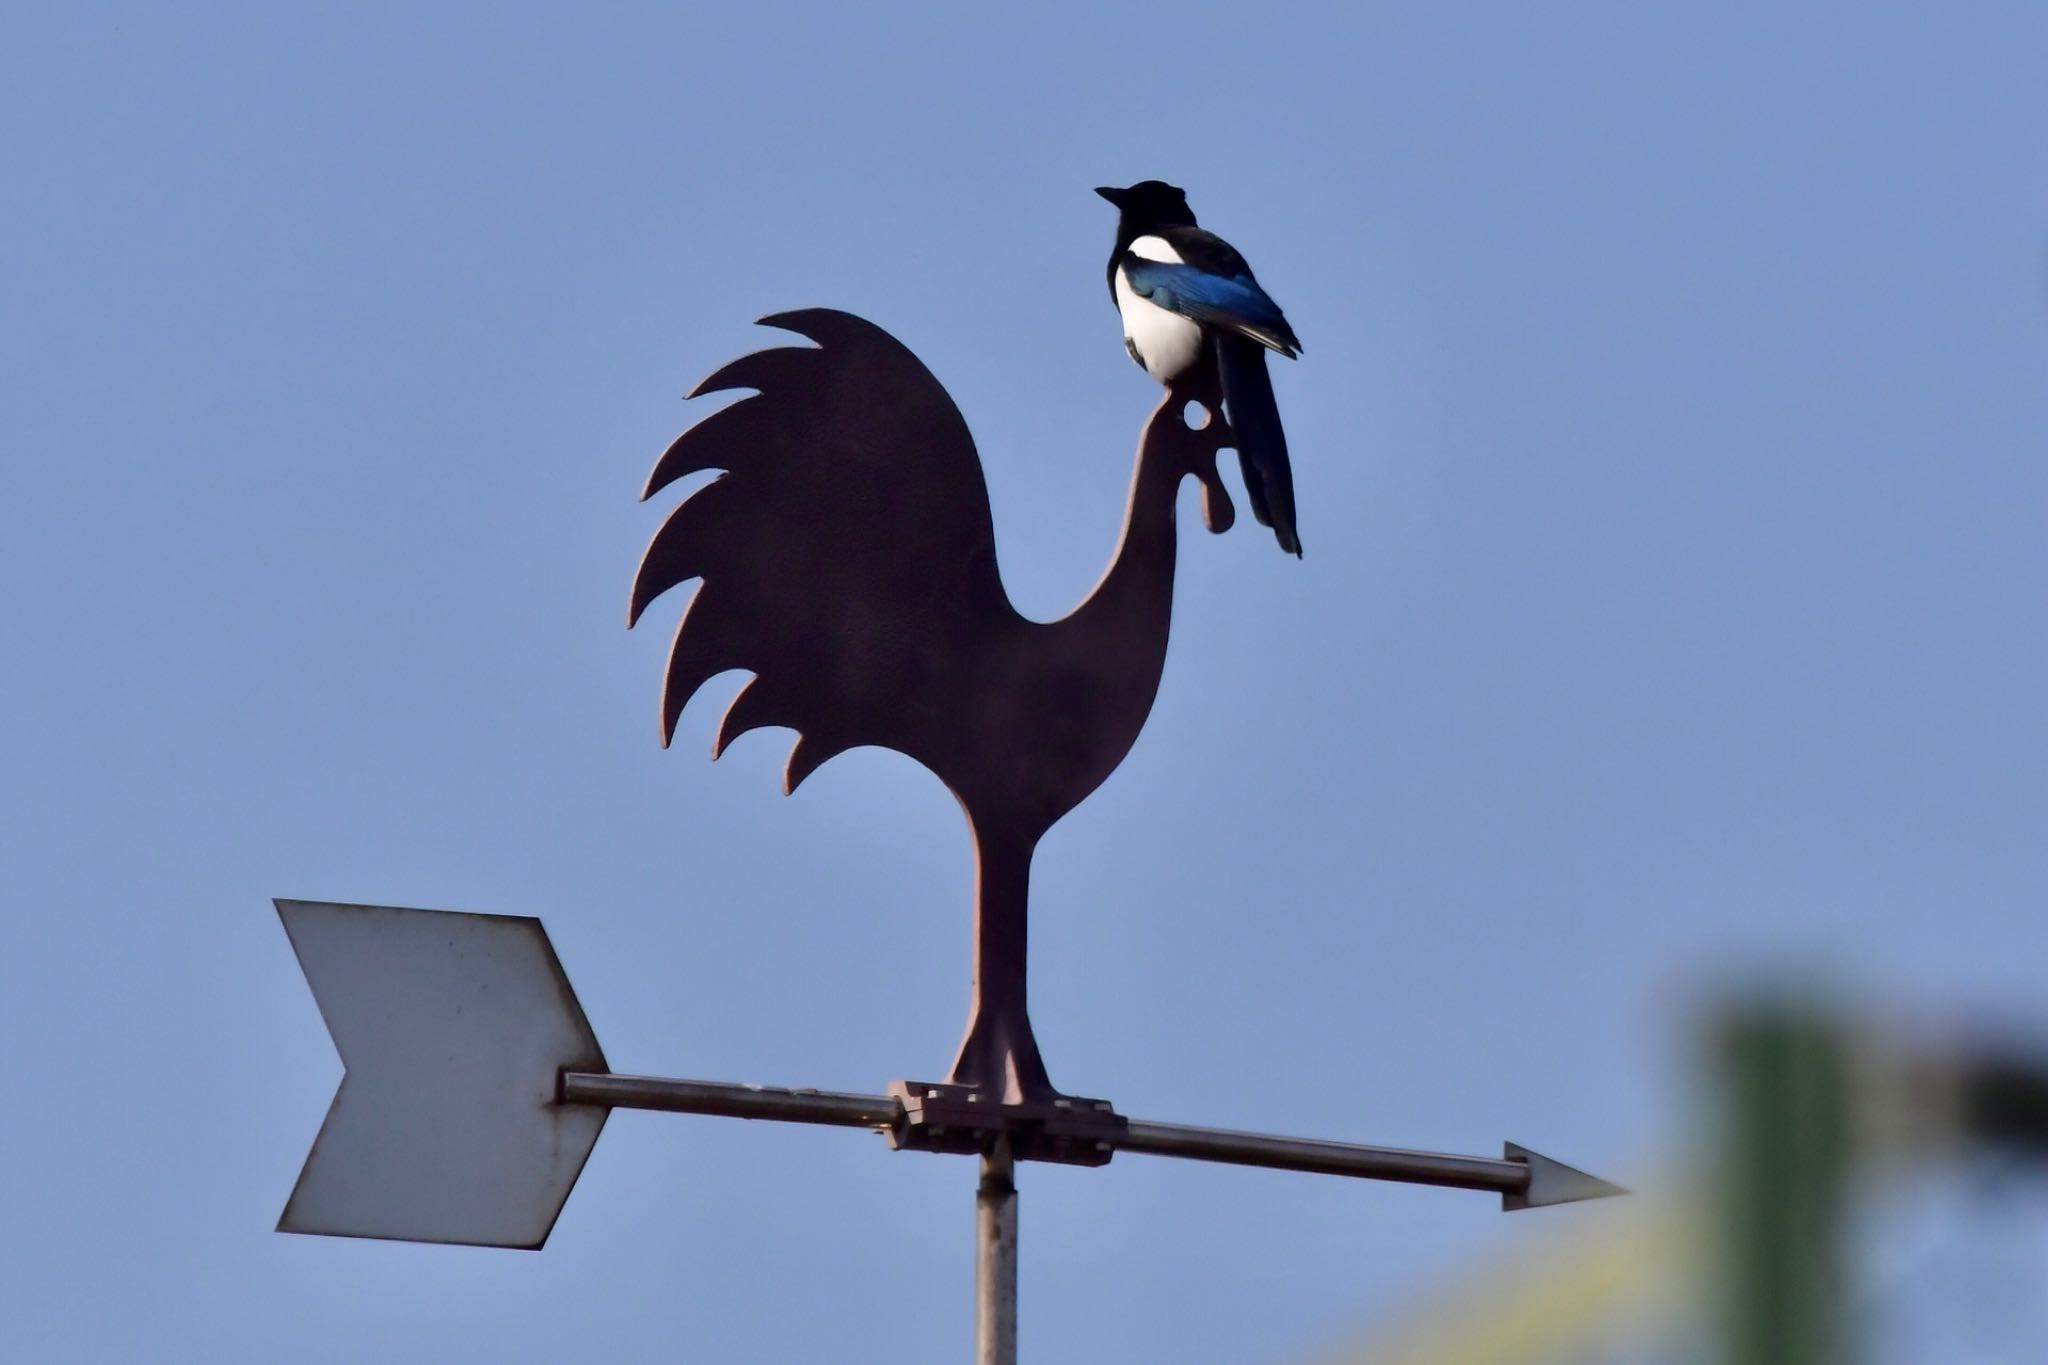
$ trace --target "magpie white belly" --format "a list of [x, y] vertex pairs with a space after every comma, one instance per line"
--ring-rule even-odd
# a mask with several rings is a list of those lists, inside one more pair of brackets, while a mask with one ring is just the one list
[[1161, 308], [1138, 296], [1119, 272], [1116, 279], [1116, 299], [1122, 318], [1126, 345], [1146, 371], [1162, 383], [1177, 377], [1195, 363], [1201, 352], [1203, 333], [1199, 325], [1184, 317]]

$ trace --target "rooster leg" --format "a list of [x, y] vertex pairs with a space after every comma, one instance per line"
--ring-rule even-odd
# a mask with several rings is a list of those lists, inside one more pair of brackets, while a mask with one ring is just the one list
[[975, 1011], [945, 1083], [1000, 1099], [1003, 1104], [1048, 1104], [1065, 1097], [1051, 1085], [1026, 1014], [993, 1011], [984, 1004]]
[[946, 1083], [988, 1095], [1005, 1103], [1047, 1103], [1063, 1098], [1051, 1085], [1028, 1018], [1026, 990], [1027, 911], [1029, 870], [1035, 839], [1022, 840], [976, 826], [976, 898], [973, 949], [973, 982], [969, 1024]]

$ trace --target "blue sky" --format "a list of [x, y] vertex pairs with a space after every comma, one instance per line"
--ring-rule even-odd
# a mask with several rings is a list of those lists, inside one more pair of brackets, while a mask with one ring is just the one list
[[[1655, 12], [1641, 6], [904, 7], [18, 7], [1, 23], [0, 562], [10, 601], [0, 693], [0, 970], [16, 1078], [0, 1131], [10, 1189], [0, 1308], [22, 1360], [878, 1360], [967, 1348], [972, 1170], [854, 1134], [620, 1113], [541, 1255], [290, 1238], [271, 1231], [340, 1071], [268, 899], [279, 895], [542, 915], [616, 1068], [858, 1090], [943, 1069], [964, 1014], [969, 848], [952, 798], [904, 758], [859, 751], [780, 798], [782, 735], [753, 735], [708, 764], [717, 698], [689, 709], [672, 752], [655, 745], [667, 622], [622, 629], [631, 569], [663, 511], [634, 499], [664, 442], [711, 407], [678, 396], [713, 366], [773, 339], [750, 320], [790, 306], [847, 307], [901, 336], [951, 389], [984, 454], [1005, 579], [1020, 608], [1050, 617], [1085, 593], [1110, 551], [1151, 382], [1124, 359], [1101, 272], [1113, 222], [1090, 186], [1162, 175], [1250, 256], [1307, 345], [1275, 378], [1295, 454], [1305, 560], [1254, 532], [1186, 536], [1167, 674], [1151, 724], [1121, 771], [1044, 843], [1034, 880], [1034, 1018], [1056, 1080], [1138, 1116], [1483, 1153], [1508, 1138], [1625, 1181], [1652, 1174], [1680, 1126], [1688, 1007], [1727, 974], [1813, 972], [1914, 1015], [2048, 1026], [2037, 966], [2048, 949], [2048, 468], [2048, 14], [1995, 3], [1942, 10], [1805, 5]], [[1567, 1228], [1578, 1210], [1500, 1217], [1485, 1197], [1125, 1158], [1104, 1171], [1024, 1171], [1024, 1350], [1033, 1359], [1284, 1360], [1344, 1337], [1471, 1261]]]

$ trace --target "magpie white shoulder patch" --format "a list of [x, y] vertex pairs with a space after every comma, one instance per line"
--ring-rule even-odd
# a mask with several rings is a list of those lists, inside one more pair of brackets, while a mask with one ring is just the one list
[[1134, 255], [1145, 260], [1167, 263], [1182, 263], [1182, 256], [1163, 238], [1153, 235], [1145, 235], [1135, 238], [1130, 244], [1128, 250]]

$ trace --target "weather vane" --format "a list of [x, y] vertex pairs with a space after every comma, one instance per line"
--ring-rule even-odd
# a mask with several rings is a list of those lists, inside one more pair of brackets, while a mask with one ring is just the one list
[[1235, 253], [1195, 227], [1178, 189], [1149, 182], [1106, 194], [1124, 211], [1109, 273], [1133, 357], [1166, 386], [1140, 437], [1125, 520], [1110, 566], [1084, 602], [1056, 622], [1031, 622], [1012, 607], [997, 571], [990, 503], [977, 452], [960, 413], [928, 369], [892, 336], [850, 313], [811, 309], [763, 319], [816, 343], [754, 352], [720, 369], [692, 392], [754, 391], [687, 430], [659, 457], [642, 497], [699, 472], [719, 474], [684, 498], [652, 538], [632, 587], [629, 625], [668, 589], [699, 579], [669, 653], [660, 715], [666, 745], [689, 698], [717, 673], [751, 671], [719, 725], [713, 757], [746, 730], [780, 726], [797, 732], [783, 778], [790, 791], [830, 757], [859, 745], [894, 749], [928, 768], [957, 796], [976, 852], [972, 980], [966, 1035], [942, 1081], [893, 1081], [885, 1095], [826, 1092], [613, 1074], [537, 919], [289, 900], [277, 906], [345, 1065], [344, 1079], [279, 1225], [287, 1231], [538, 1248], [545, 1240], [612, 1108], [627, 1107], [840, 1125], [881, 1131], [895, 1148], [979, 1155], [976, 1360], [991, 1365], [1016, 1360], [1016, 1160], [1102, 1165], [1122, 1151], [1495, 1191], [1509, 1210], [1618, 1193], [1615, 1186], [1511, 1144], [1495, 1159], [1128, 1120], [1107, 1103], [1058, 1091], [1033, 1036], [1025, 994], [1030, 860], [1042, 835], [1102, 783], [1129, 752], [1152, 708], [1166, 657], [1177, 546], [1176, 495], [1185, 478], [1199, 481], [1208, 529], [1226, 531], [1235, 515], [1216, 468], [1220, 450], [1238, 449], [1255, 516], [1297, 555], [1291, 479], [1258, 344], [1292, 352], [1293, 335]]

